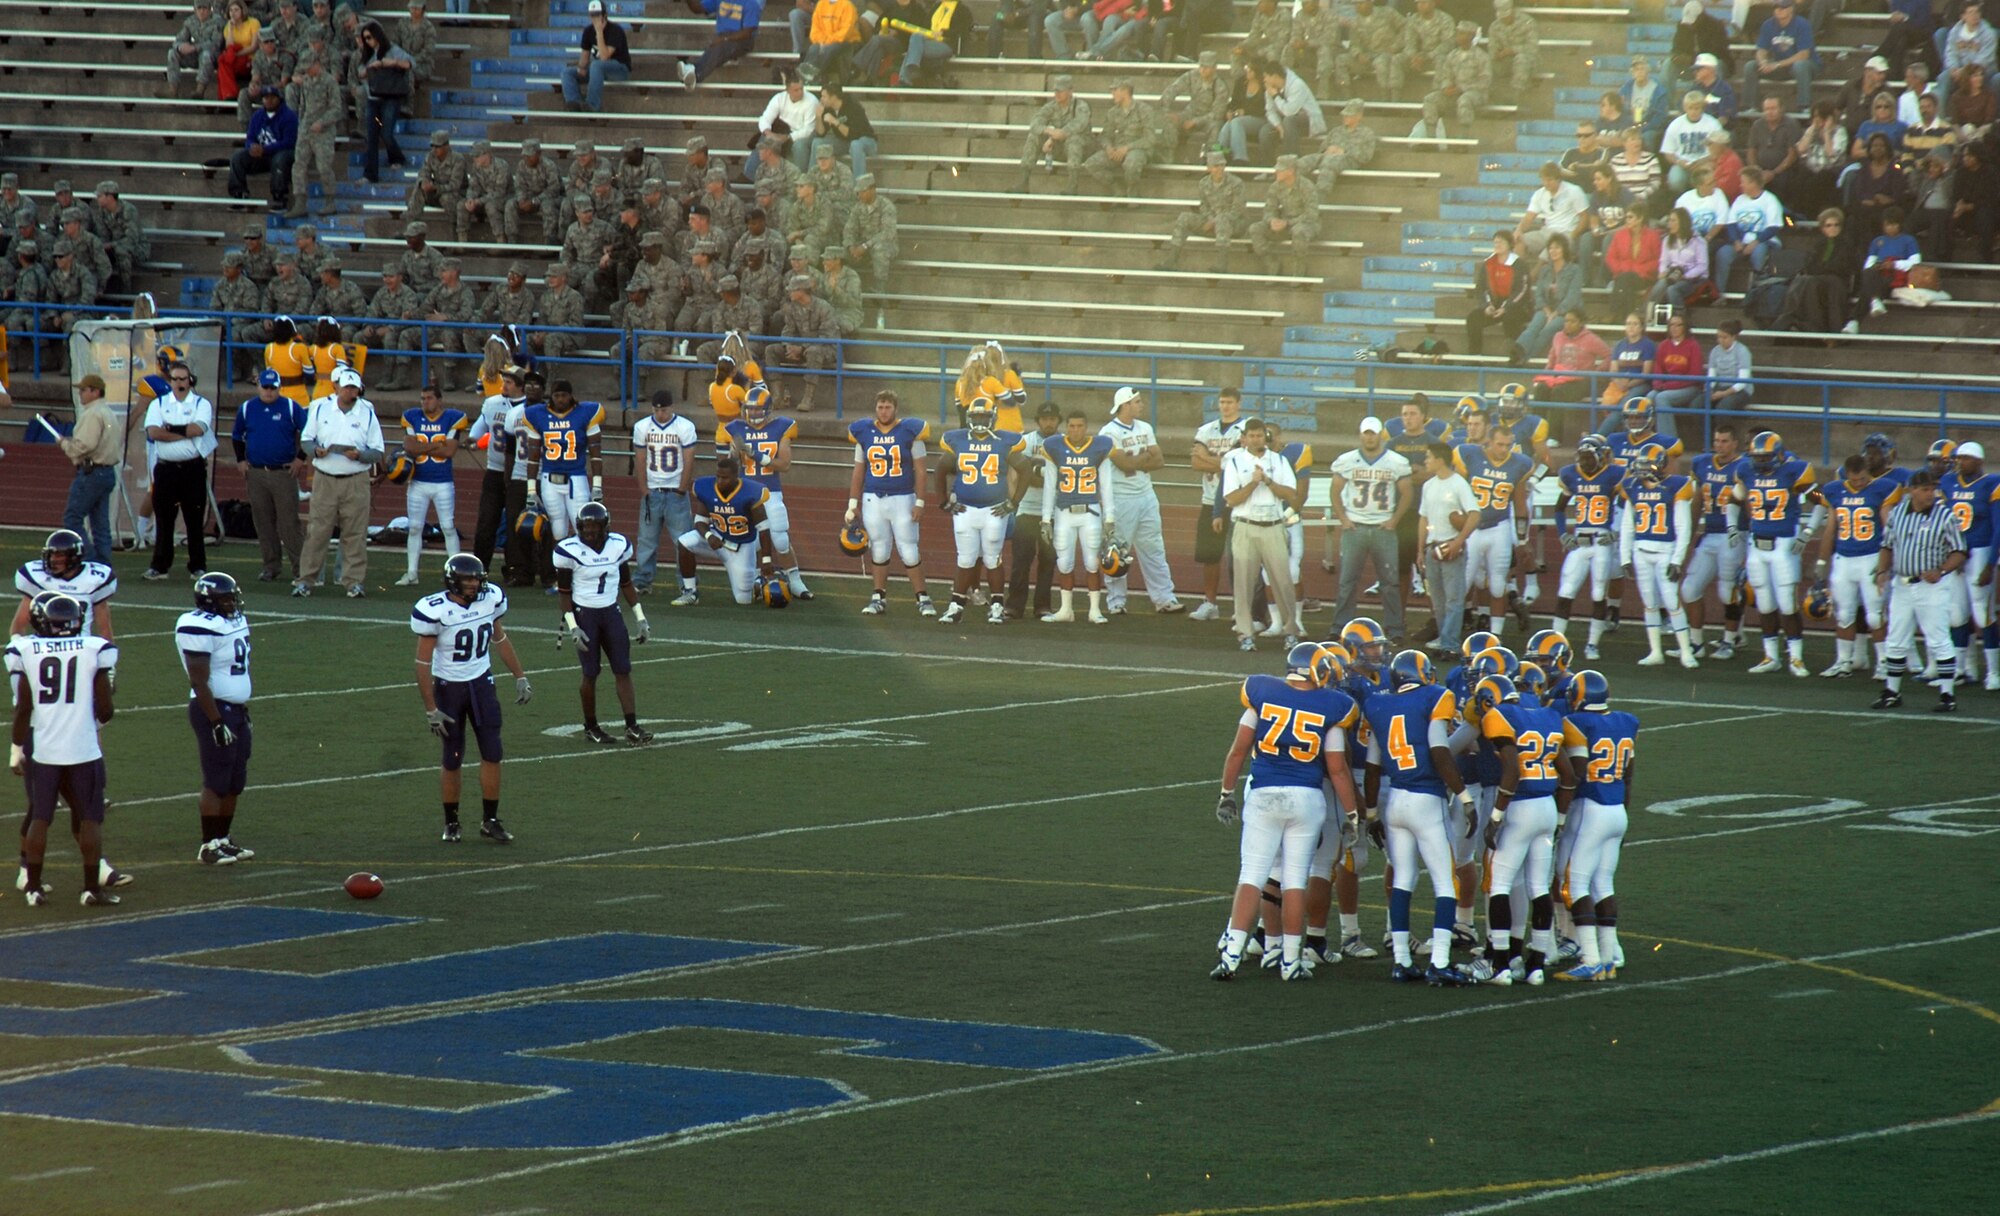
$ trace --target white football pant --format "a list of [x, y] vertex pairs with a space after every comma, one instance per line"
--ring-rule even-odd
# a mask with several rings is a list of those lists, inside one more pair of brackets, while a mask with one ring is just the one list
[[407, 486], [406, 513], [409, 523], [409, 533], [406, 545], [408, 572], [414, 574], [418, 568], [423, 547], [423, 534], [427, 514], [434, 511], [440, 528], [444, 535], [445, 553], [449, 556], [459, 552], [459, 538], [455, 523], [455, 485], [452, 481], [426, 482], [412, 480]]
[[971, 569], [982, 563], [989, 570], [999, 569], [1007, 535], [1008, 517], [991, 507], [966, 506], [952, 517], [958, 569]]
[[1615, 895], [1615, 878], [1622, 842], [1629, 824], [1626, 806], [1601, 804], [1579, 797], [1572, 805], [1567, 819], [1565, 836], [1571, 840], [1563, 867], [1562, 893], [1568, 903], [1587, 897], [1600, 901]]
[[1504, 521], [1475, 530], [1466, 540], [1467, 580], [1468, 596], [1483, 590], [1491, 596], [1503, 596], [1507, 590], [1514, 545], [1514, 533], [1511, 525]]
[[1800, 579], [1800, 555], [1794, 549], [1793, 538], [1774, 539], [1772, 549], [1760, 549], [1753, 538], [1747, 549], [1745, 567], [1759, 613], [1777, 612], [1789, 614], [1798, 612], [1798, 586]]
[[893, 495], [864, 494], [861, 505], [861, 519], [870, 539], [870, 558], [874, 565], [886, 565], [890, 559], [892, 548], [906, 567], [917, 566], [921, 560], [918, 542], [919, 528], [914, 513], [914, 493]]
[[1277, 864], [1283, 890], [1303, 890], [1310, 875], [1313, 856], [1326, 822], [1326, 800], [1319, 788], [1298, 786], [1268, 786], [1249, 790], [1242, 814], [1239, 885], [1261, 886]]
[[1096, 508], [1086, 508], [1082, 511], [1059, 507], [1053, 519], [1053, 541], [1056, 554], [1056, 570], [1066, 576], [1074, 571], [1080, 552], [1083, 569], [1096, 574], [1104, 545], [1102, 520]]

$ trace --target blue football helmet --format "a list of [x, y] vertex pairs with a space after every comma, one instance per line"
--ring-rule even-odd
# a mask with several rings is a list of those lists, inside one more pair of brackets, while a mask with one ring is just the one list
[[1664, 475], [1666, 449], [1660, 444], [1648, 443], [1629, 459], [1628, 470], [1641, 484], [1650, 485], [1658, 483]]
[[74, 578], [82, 573], [86, 564], [84, 540], [80, 534], [71, 529], [58, 529], [49, 535], [41, 552], [41, 558], [45, 570], [52, 576], [65, 579]]
[[1749, 449], [1749, 458], [1755, 470], [1766, 473], [1776, 468], [1783, 458], [1784, 448], [1781, 436], [1776, 431], [1766, 430], [1759, 432], [1752, 438]]
[[1823, 623], [1832, 619], [1833, 607], [1829, 588], [1825, 582], [1818, 582], [1810, 588], [1803, 601], [1803, 614], [1808, 620]]
[[1493, 675], [1481, 678], [1473, 687], [1469, 700], [1479, 716], [1503, 703], [1519, 703], [1520, 696], [1512, 680], [1505, 676]]
[[1957, 444], [1949, 439], [1939, 439], [1932, 444], [1927, 453], [1926, 460], [1926, 467], [1935, 477], [1941, 477], [1953, 470], [1955, 464]]
[[1518, 692], [1531, 696], [1536, 703], [1546, 703], [1550, 684], [1549, 677], [1541, 667], [1533, 662], [1523, 662], [1513, 682]]
[[1389, 684], [1393, 691], [1401, 691], [1407, 688], [1433, 684], [1435, 680], [1435, 670], [1430, 658], [1421, 651], [1412, 649], [1398, 652], [1389, 663]]
[[1586, 670], [1576, 674], [1569, 687], [1569, 700], [1571, 709], [1582, 711], [1603, 711], [1608, 709], [1608, 681], [1604, 675], [1594, 670]]
[[229, 574], [220, 572], [208, 572], [195, 581], [193, 592], [193, 601], [196, 609], [223, 618], [233, 618], [240, 614], [240, 589], [236, 580]]
[[593, 549], [600, 549], [607, 541], [611, 523], [611, 517], [608, 509], [603, 502], [591, 501], [577, 509], [574, 519], [575, 530], [578, 536]]
[[1287, 676], [1302, 676], [1310, 680], [1314, 687], [1324, 687], [1342, 682], [1346, 675], [1345, 666], [1332, 648], [1322, 643], [1308, 641], [1295, 644], [1287, 654]]
[[741, 415], [744, 422], [752, 426], [760, 426], [769, 419], [771, 412], [771, 391], [764, 381], [757, 381], [747, 390], [741, 408]]
[[1896, 452], [1896, 446], [1892, 438], [1884, 432], [1871, 432], [1864, 438], [1861, 451], [1869, 471], [1878, 475], [1893, 465]]
[[410, 481], [416, 469], [416, 463], [407, 452], [398, 452], [390, 462], [385, 479], [394, 484], [405, 484]]
[[540, 544], [549, 533], [550, 529], [546, 515], [537, 509], [529, 508], [520, 513], [515, 522], [514, 535], [526, 544]]
[[1358, 670], [1369, 673], [1380, 671], [1385, 667], [1389, 659], [1387, 634], [1380, 624], [1372, 618], [1356, 617], [1342, 628], [1338, 640], [1353, 657], [1352, 666]]
[[991, 398], [982, 394], [972, 399], [965, 410], [965, 425], [974, 438], [984, 440], [991, 437], [997, 423], [997, 411]]
[[1628, 434], [1639, 435], [1652, 433], [1655, 425], [1655, 415], [1654, 404], [1650, 397], [1642, 396], [1634, 396], [1626, 400], [1621, 407], [1621, 422]]
[[1594, 476], [1605, 468], [1611, 459], [1611, 450], [1607, 438], [1600, 434], [1592, 433], [1584, 436], [1578, 441], [1575, 451], [1578, 468], [1586, 476]]
[[857, 520], [844, 525], [839, 535], [839, 546], [844, 553], [855, 556], [867, 553], [870, 547], [869, 536], [864, 526]]
[[442, 583], [445, 591], [469, 604], [484, 590], [488, 580], [487, 572], [483, 562], [472, 553], [460, 553], [448, 557], [442, 572]]
[[774, 574], [761, 580], [755, 594], [759, 601], [772, 608], [782, 609], [788, 607], [791, 599], [784, 577]]
[[1510, 425], [1525, 416], [1529, 392], [1527, 386], [1519, 382], [1511, 382], [1502, 386], [1498, 398], [1498, 412], [1501, 419]]
[[1567, 672], [1573, 657], [1573, 649], [1563, 634], [1553, 629], [1545, 629], [1532, 635], [1528, 641], [1527, 656], [1546, 672], [1557, 674]]
[[1498, 636], [1488, 631], [1476, 631], [1465, 636], [1461, 645], [1461, 660], [1467, 662], [1483, 651], [1500, 645], [1500, 640]]

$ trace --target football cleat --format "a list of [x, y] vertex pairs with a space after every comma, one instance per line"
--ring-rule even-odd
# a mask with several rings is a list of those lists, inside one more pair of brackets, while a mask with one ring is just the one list
[[1454, 945], [1462, 947], [1475, 947], [1478, 943], [1478, 934], [1472, 925], [1460, 923], [1454, 926], [1452, 933]]
[[1572, 982], [1597, 982], [1606, 979], [1604, 966], [1580, 965], [1557, 973], [1556, 978], [1561, 981]]
[[1601, 660], [1601, 651], [1597, 646], [1587, 644], [1584, 649], [1583, 654], [1584, 660], [1588, 662], [1595, 662]]
[[1506, 970], [1512, 983], [1524, 983], [1529, 973], [1524, 956], [1516, 955], [1509, 960]]
[[615, 745], [617, 740], [597, 725], [586, 726], [582, 733], [584, 738], [591, 742], [606, 746]]
[[1727, 661], [1734, 657], [1736, 650], [1735, 646], [1727, 642], [1720, 642], [1716, 646], [1710, 657], [1720, 661]]
[[235, 855], [224, 851], [219, 840], [210, 840], [202, 844], [197, 855], [197, 861], [206, 865], [227, 865], [234, 864], [239, 860]]
[[50, 893], [45, 884], [42, 888], [24, 892], [24, 898], [29, 907], [47, 906], [50, 901]]
[[1779, 659], [1767, 657], [1749, 669], [1749, 674], [1767, 674], [1779, 671], [1784, 666]]
[[461, 843], [461, 825], [457, 820], [445, 822], [441, 835], [441, 841], [447, 843]]
[[1787, 665], [1787, 669], [1792, 676], [1798, 678], [1808, 678], [1811, 674], [1803, 659], [1790, 659]]
[[1886, 690], [1871, 704], [1871, 708], [1878, 709], [1890, 709], [1899, 708], [1903, 703], [1903, 698], [1899, 693]]
[[224, 851], [239, 861], [246, 861], [255, 857], [254, 850], [235, 845], [229, 837], [222, 837], [217, 842]]
[[626, 743], [637, 746], [653, 742], [654, 735], [640, 726], [634, 725], [627, 727], [624, 737]]
[[1679, 658], [1680, 665], [1685, 669], [1696, 669], [1700, 666], [1699, 659], [1695, 657], [1691, 651], [1683, 651]]
[[954, 600], [946, 606], [942, 613], [938, 614], [937, 619], [940, 624], [953, 624], [959, 621], [964, 614], [964, 606]]
[[1432, 963], [1423, 973], [1423, 978], [1432, 987], [1455, 987], [1472, 986], [1474, 981], [1468, 972], [1456, 966], [1439, 967]]
[[1280, 951], [1267, 949], [1262, 954], [1259, 961], [1260, 970], [1279, 970], [1282, 962], [1282, 956]]
[[698, 591], [693, 588], [685, 588], [670, 602], [670, 606], [677, 607], [692, 606], [698, 604]]
[[928, 618], [933, 618], [939, 615], [932, 598], [927, 594], [917, 596], [917, 606], [920, 616]]
[[876, 592], [871, 597], [869, 602], [862, 610], [863, 615], [880, 615], [887, 611], [886, 597], [880, 592]]
[[1240, 957], [1233, 960], [1224, 953], [1210, 973], [1210, 978], [1219, 981], [1229, 981], [1234, 979], [1237, 968], [1240, 963]]
[[1040, 619], [1044, 623], [1071, 623], [1076, 619], [1073, 608], [1066, 608], [1042, 614]]
[[1281, 970], [1281, 979], [1287, 982], [1298, 981], [1308, 981], [1314, 978], [1313, 970], [1302, 958], [1284, 965]]
[[1646, 667], [1654, 667], [1663, 666], [1666, 660], [1663, 653], [1650, 653], [1635, 662], [1637, 666]]
[[1616, 949], [1611, 964], [1612, 969], [1614, 972], [1625, 965], [1625, 958], [1621, 943]]
[[1346, 938], [1341, 942], [1339, 952], [1343, 957], [1367, 960], [1381, 957], [1380, 951], [1366, 944], [1358, 934]]
[[1546, 977], [1544, 969], [1540, 968], [1525, 971], [1522, 982], [1529, 986], [1543, 986]]
[[503, 823], [496, 817], [484, 819], [480, 829], [481, 836], [492, 840], [498, 843], [508, 843], [513, 839], [512, 834], [505, 829]]
[[988, 605], [987, 623], [992, 624], [1002, 624], [1007, 619], [1004, 604], [1001, 600], [991, 600]]
[[1558, 941], [1555, 961], [1560, 964], [1573, 962], [1581, 959], [1581, 950], [1575, 939], [1565, 937]]
[[1397, 963], [1392, 965], [1388, 978], [1394, 983], [1409, 983], [1422, 982], [1425, 977], [1425, 971], [1412, 964], [1408, 965]]
[[408, 586], [417, 585], [420, 580], [419, 575], [414, 572], [407, 572], [405, 575], [396, 580], [395, 586]]
[[1302, 955], [1308, 966], [1316, 966], [1322, 964], [1337, 964], [1343, 960], [1340, 951], [1327, 948], [1324, 944], [1309, 941], [1303, 948]]
[[102, 890], [86, 890], [80, 893], [79, 903], [83, 906], [108, 906], [120, 904], [121, 900], [119, 896]]
[[1475, 983], [1508, 986], [1512, 981], [1511, 973], [1504, 966], [1496, 970], [1489, 958], [1482, 955], [1474, 960], [1469, 966], [1468, 973]]

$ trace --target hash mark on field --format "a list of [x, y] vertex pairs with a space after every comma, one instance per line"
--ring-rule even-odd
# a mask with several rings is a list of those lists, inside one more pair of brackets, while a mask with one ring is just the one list
[[845, 918], [847, 923], [862, 923], [880, 921], [902, 917], [907, 914], [901, 910], [881, 913], [864, 915]]
[[248, 877], [267, 878], [298, 873], [298, 867], [280, 867], [271, 869], [255, 869], [247, 872]]
[[1114, 944], [1127, 943], [1156, 937], [1160, 934], [1153, 932], [1142, 932], [1138, 933], [1109, 937], [1100, 939], [1100, 944]]
[[1774, 994], [1772, 999], [1787, 999], [1822, 996], [1832, 994], [1834, 990], [1826, 988], [1813, 988], [1809, 989], [1788, 991]]
[[742, 905], [720, 910], [720, 913], [726, 915], [759, 910], [774, 909], [784, 907], [782, 903], [754, 903], [756, 904]]
[[235, 1179], [222, 1179], [203, 1183], [191, 1184], [168, 1189], [165, 1193], [175, 1195], [187, 1194], [237, 1185], [242, 1185], [245, 1180]]
[[483, 896], [527, 891], [537, 889], [538, 884], [523, 884], [489, 888], [475, 891], [471, 894]]
[[57, 1168], [39, 1172], [12, 1176], [11, 1181], [18, 1182], [31, 1182], [94, 1172], [97, 1167], [88, 1165]]
[[661, 899], [665, 896], [660, 894], [647, 893], [618, 897], [613, 897], [594, 901], [600, 905], [614, 905]]

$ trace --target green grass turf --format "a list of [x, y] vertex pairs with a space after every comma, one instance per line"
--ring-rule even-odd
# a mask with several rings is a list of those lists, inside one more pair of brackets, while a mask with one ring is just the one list
[[[197, 773], [169, 631], [186, 583], [144, 584], [122, 560], [120, 716], [108, 729], [112, 858], [139, 877], [115, 912], [80, 909], [69, 842], [52, 847], [53, 907], [0, 903], [0, 938], [38, 928], [241, 902], [422, 917], [403, 928], [213, 953], [206, 965], [316, 973], [591, 932], [622, 931], [790, 943], [800, 952], [591, 987], [580, 998], [704, 997], [1141, 1035], [1166, 1050], [1132, 1062], [1039, 1074], [826, 1054], [841, 1043], [724, 1031], [664, 1031], [556, 1051], [555, 1056], [832, 1078], [862, 1095], [846, 1106], [617, 1150], [432, 1152], [0, 1115], [0, 1211], [261, 1213], [352, 1206], [361, 1212], [1168, 1213], [1362, 1211], [1429, 1215], [1515, 1202], [1546, 1212], [1871, 1212], [1979, 1207], [1999, 1120], [1956, 1123], [1846, 1144], [1829, 1139], [1999, 1108], [1991, 1061], [2000, 1042], [2000, 919], [1984, 901], [1999, 837], [1877, 828], [2000, 829], [1987, 768], [2000, 700], [1975, 691], [1958, 717], [1866, 714], [1867, 683], [1633, 669], [1635, 629], [1616, 635], [1601, 666], [1642, 721], [1642, 769], [1619, 883], [1628, 965], [1613, 985], [1453, 992], [1388, 985], [1384, 963], [1346, 962], [1307, 985], [1205, 979], [1236, 865], [1234, 836], [1208, 815], [1241, 672], [1272, 669], [1277, 654], [1237, 655], [1223, 627], [1135, 614], [1106, 629], [924, 624], [900, 591], [887, 618], [860, 618], [859, 583], [822, 579], [820, 599], [781, 614], [711, 601], [686, 612], [652, 601], [658, 641], [637, 651], [641, 715], [664, 721], [654, 748], [606, 750], [544, 732], [576, 721], [574, 660], [554, 647], [552, 603], [520, 595], [510, 620], [538, 694], [508, 714], [505, 813], [517, 843], [438, 843], [434, 747], [409, 680], [408, 589], [301, 602], [253, 582], [257, 752], [235, 835], [260, 856], [230, 870], [195, 865]], [[0, 1036], [0, 1080], [136, 1048], [135, 1064], [318, 1082], [317, 1096], [449, 1107], [494, 1099], [492, 1087], [238, 1063], [215, 1042], [64, 1037], [77, 990], [0, 979], [0, 1003], [48, 1008], [46, 1036]], [[384, 900], [356, 906], [338, 883], [359, 868], [387, 878]], [[842, 729], [881, 732], [811, 748], [727, 750]], [[1662, 814], [1644, 806], [1730, 792], [1776, 796]], [[1952, 823], [1899, 823], [1890, 812], [1964, 807]], [[1383, 931], [1379, 879], [1364, 884], [1364, 930]], [[0, 539], [9, 568], [29, 554], [16, 533]], [[1835, 798], [1846, 810], [1784, 817]], [[251, 574], [236, 547], [217, 566]]]

